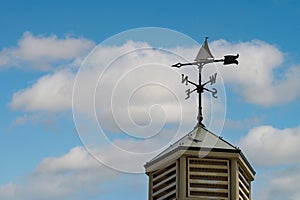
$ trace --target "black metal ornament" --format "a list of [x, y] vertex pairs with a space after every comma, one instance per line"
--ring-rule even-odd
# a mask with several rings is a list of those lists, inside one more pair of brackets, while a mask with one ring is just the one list
[[198, 66], [198, 76], [199, 74], [198, 84], [194, 83], [195, 82], [190, 81], [188, 76], [183, 74], [182, 75], [181, 83], [186, 85], [191, 84], [195, 86], [195, 88], [191, 90], [192, 89], [188, 89], [185, 91], [187, 95], [185, 99], [189, 99], [191, 94], [196, 91], [198, 94], [198, 100], [199, 104], [198, 109], [198, 114], [197, 119], [198, 121], [196, 126], [199, 127], [205, 127], [203, 123], [202, 124], [203, 119], [202, 108], [202, 93], [205, 91], [210, 92], [211, 94], [214, 98], [218, 98], [217, 95], [217, 89], [215, 88], [209, 89], [205, 87], [209, 82], [211, 86], [212, 85], [216, 84], [217, 77], [217, 73], [215, 73], [210, 76], [208, 81], [202, 84], [202, 82], [201, 78], [203, 66], [206, 64], [216, 62], [223, 62], [223, 65], [235, 64], [238, 65], [238, 60], [239, 54], [235, 55], [226, 55], [225, 54], [224, 59], [220, 59], [216, 60], [210, 51], [208, 44], [208, 37], [206, 37], [204, 42], [197, 55], [194, 61], [196, 62], [186, 63], [181, 63], [179, 62], [171, 66], [174, 67], [179, 68], [183, 66], [191, 65], [195, 65]]

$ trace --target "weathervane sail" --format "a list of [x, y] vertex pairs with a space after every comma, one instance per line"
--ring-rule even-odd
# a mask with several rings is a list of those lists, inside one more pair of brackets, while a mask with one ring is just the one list
[[208, 37], [206, 37], [204, 43], [200, 49], [194, 61], [199, 62], [206, 62], [213, 61], [214, 59], [214, 58], [208, 46], [208, 41], [207, 43]]
[[189, 80], [187, 75], [182, 74], [182, 83], [188, 85], [189, 83], [195, 86], [196, 88], [192, 90], [188, 89], [185, 91], [187, 95], [186, 99], [188, 99], [193, 92], [197, 90], [198, 96], [199, 105], [198, 108], [198, 117], [197, 115], [198, 122], [196, 127], [205, 127], [203, 123], [202, 124], [203, 119], [202, 110], [202, 94], [205, 90], [206, 91], [210, 92], [214, 98], [217, 98], [217, 90], [214, 88], [210, 89], [212, 90], [203, 87], [209, 83], [212, 85], [216, 83], [216, 81], [217, 73], [215, 73], [210, 76], [208, 81], [202, 84], [201, 77], [203, 66], [206, 64], [216, 62], [223, 62], [223, 65], [234, 64], [238, 64], [237, 58], [239, 57], [239, 54], [235, 55], [228, 55], [224, 56], [224, 59], [215, 60], [211, 52], [210, 51], [208, 44], [208, 37], [206, 37], [204, 42], [197, 55], [194, 61], [196, 62], [188, 63], [178, 63], [171, 66], [179, 68], [186, 65], [196, 65], [198, 66], [199, 74], [199, 83], [197, 84]]

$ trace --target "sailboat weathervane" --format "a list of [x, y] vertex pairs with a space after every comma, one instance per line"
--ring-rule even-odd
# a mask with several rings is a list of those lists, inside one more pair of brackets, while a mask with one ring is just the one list
[[185, 91], [187, 95], [185, 99], [188, 99], [193, 92], [197, 91], [199, 100], [198, 113], [197, 119], [198, 119], [197, 127], [205, 127], [202, 122], [203, 121], [202, 108], [202, 93], [205, 91], [210, 92], [214, 98], [217, 98], [217, 91], [215, 88], [209, 89], [205, 88], [205, 87], [209, 82], [211, 86], [212, 85], [216, 83], [217, 73], [215, 73], [210, 76], [208, 81], [202, 84], [201, 77], [202, 69], [205, 64], [216, 62], [223, 62], [223, 65], [234, 64], [238, 65], [238, 63], [237, 59], [239, 56], [239, 54], [235, 55], [228, 55], [224, 56], [224, 59], [220, 59], [216, 60], [213, 56], [209, 49], [208, 42], [207, 43], [208, 37], [206, 37], [204, 42], [197, 55], [194, 61], [196, 62], [186, 63], [178, 63], [171, 66], [179, 68], [183, 66], [190, 65], [196, 65], [198, 66], [199, 74], [199, 83], [197, 84], [189, 80], [188, 76], [182, 74], [182, 84], [187, 84], [185, 85], [191, 84], [195, 86], [194, 90], [188, 89]]

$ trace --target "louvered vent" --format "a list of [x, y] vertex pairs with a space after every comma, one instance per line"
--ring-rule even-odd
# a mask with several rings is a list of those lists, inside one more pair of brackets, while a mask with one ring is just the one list
[[239, 166], [239, 171], [238, 175], [239, 179], [239, 200], [250, 200], [250, 182], [244, 170]]
[[176, 189], [177, 182], [176, 178], [177, 166], [177, 161], [165, 168], [159, 170], [153, 173], [153, 192], [152, 190], [153, 196], [153, 200], [171, 200], [176, 199]]
[[227, 160], [216, 159], [188, 158], [188, 197], [195, 197], [201, 199], [208, 199], [229, 200], [229, 161]]

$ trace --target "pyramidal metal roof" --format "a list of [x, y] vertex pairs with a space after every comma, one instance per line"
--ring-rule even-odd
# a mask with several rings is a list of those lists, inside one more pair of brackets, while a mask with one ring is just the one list
[[188, 149], [196, 148], [203, 149], [208, 149], [234, 151], [238, 151], [240, 150], [236, 147], [232, 145], [220, 137], [202, 127], [195, 127], [192, 131], [184, 136], [155, 157], [150, 161], [147, 163], [150, 163], [160, 158], [165, 156], [179, 148]]

